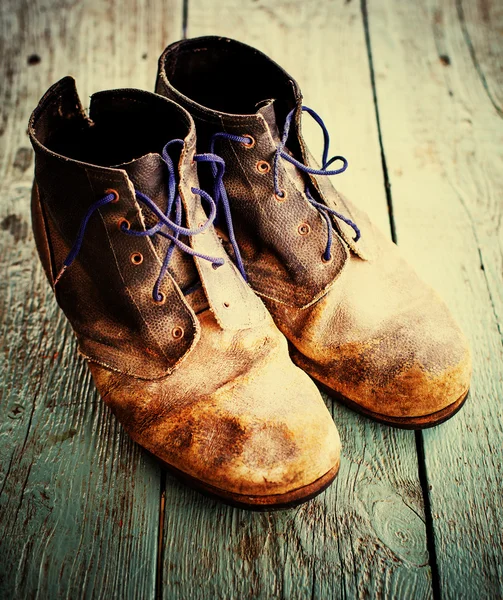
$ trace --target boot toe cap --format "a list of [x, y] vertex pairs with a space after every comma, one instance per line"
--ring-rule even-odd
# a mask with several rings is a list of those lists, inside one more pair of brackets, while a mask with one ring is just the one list
[[[454, 322], [438, 323], [426, 317], [422, 319], [415, 318], [415, 323], [405, 326], [387, 327], [386, 336], [377, 336], [358, 346], [342, 347], [334, 364], [333, 376], [330, 387], [365, 411], [378, 416], [402, 419], [420, 419], [422, 425], [433, 424], [448, 417], [449, 410], [455, 411], [468, 392], [471, 376], [471, 354], [466, 338]], [[430, 424], [424, 418], [429, 415], [432, 420]]]
[[[258, 503], [260, 498], [293, 494], [313, 485], [338, 467], [340, 456], [340, 441], [336, 427], [317, 390], [307, 376], [291, 364], [286, 372], [279, 373], [273, 368], [264, 369], [258, 375], [224, 388], [207, 402], [193, 407], [190, 414], [178, 419], [175, 429], [166, 432], [165, 456], [168, 463], [183, 463], [184, 470], [201, 481], [234, 495], [253, 496]], [[183, 456], [177, 452], [178, 440], [185, 442]]]
[[340, 439], [334, 423], [316, 387], [307, 375], [290, 361], [285, 345], [275, 355], [253, 366], [209, 393], [200, 387], [178, 391], [175, 399], [171, 390], [164, 389], [162, 380], [142, 383], [96, 366], [92, 367], [94, 378], [103, 396], [132, 438], [178, 473], [187, 483], [230, 502], [249, 507], [293, 505], [308, 499], [323, 490], [337, 474], [340, 458]]

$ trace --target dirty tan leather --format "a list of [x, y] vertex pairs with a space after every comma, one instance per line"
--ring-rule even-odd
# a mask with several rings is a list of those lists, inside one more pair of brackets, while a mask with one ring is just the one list
[[285, 339], [269, 319], [262, 326], [238, 331], [223, 331], [209, 310], [198, 315], [201, 325], [201, 339], [181, 366], [165, 379], [146, 382], [123, 376], [90, 363], [91, 372], [104, 400], [112, 409], [133, 439], [169, 464], [220, 489], [244, 495], [263, 495], [284, 494], [317, 480], [338, 463], [340, 450], [339, 439], [330, 416], [313, 383], [290, 360]]
[[[306, 175], [285, 160], [279, 162], [279, 186], [287, 192], [283, 202], [274, 197], [273, 172], [259, 173], [256, 165], [261, 159], [272, 165], [287, 113], [295, 108], [287, 150], [304, 164], [319, 168], [309, 153], [301, 134], [302, 95], [295, 81], [275, 63], [253, 48], [227, 38], [205, 37], [174, 43], [160, 56], [156, 90], [184, 106], [195, 118], [199, 142], [208, 144], [213, 133], [222, 132], [254, 137], [255, 145], [251, 148], [233, 141], [217, 141], [216, 150], [226, 161], [225, 183], [231, 206], [236, 234], [250, 284], [264, 300], [278, 327], [291, 342], [292, 357], [306, 372], [357, 407], [376, 417], [407, 417], [412, 419], [436, 413], [462, 399], [469, 387], [472, 370], [468, 343], [441, 299], [401, 257], [396, 246], [372, 226], [367, 216], [336, 191], [327, 176]], [[362, 234], [356, 243], [354, 230], [342, 220], [332, 217], [334, 237], [330, 262], [322, 262], [327, 239], [326, 223], [304, 195], [307, 182], [315, 199], [356, 222]], [[308, 235], [299, 235], [300, 225], [308, 225]], [[236, 77], [238, 70], [246, 76]]]
[[352, 207], [353, 214], [358, 214], [358, 224], [365, 224], [366, 241], [373, 251], [373, 259], [365, 262], [352, 254], [336, 283], [325, 296], [312, 306], [303, 310], [265, 301], [278, 327], [287, 335], [296, 350], [293, 355], [295, 362], [315, 378], [346, 398], [379, 415], [398, 417], [412, 417], [433, 414], [454, 403], [468, 391], [471, 373], [470, 351], [465, 338], [444, 303], [432, 288], [424, 283], [400, 255], [397, 247], [372, 226], [364, 215]]
[[[194, 157], [196, 139], [193, 121], [187, 112], [161, 96], [135, 90], [102, 91], [91, 98], [90, 117], [85, 116], [72, 78], [64, 78], [47, 92], [30, 119], [29, 132], [36, 156], [35, 177], [32, 199], [32, 222], [39, 255], [57, 299], [77, 335], [80, 352], [87, 358], [97, 389], [134, 440], [202, 488], [234, 501], [232, 495], [245, 496], [244, 505], [296, 503], [324, 488], [335, 476], [339, 462], [340, 444], [337, 430], [315, 385], [289, 358], [286, 340], [278, 330], [260, 299], [252, 292], [226, 254], [213, 228], [182, 240], [200, 253], [225, 258], [225, 264], [215, 270], [209, 261], [191, 257], [176, 248], [161, 290], [166, 297], [164, 305], [153, 302], [152, 291], [169, 244], [164, 240], [126, 236], [117, 225], [125, 217], [133, 229], [144, 230], [158, 220], [138, 202], [134, 189], [150, 196], [162, 211], [167, 207], [167, 168], [159, 155], [165, 143], [177, 137], [184, 141], [178, 163], [178, 177], [186, 227], [195, 228], [207, 220], [197, 189], [199, 185]], [[80, 253], [55, 286], [56, 277], [77, 235], [79, 224], [91, 204], [107, 194], [110, 187], [118, 192], [119, 202], [104, 205], [90, 218]], [[138, 266], [130, 261], [133, 252], [141, 252], [143, 260]], [[200, 280], [202, 286], [195, 292], [183, 291]]]

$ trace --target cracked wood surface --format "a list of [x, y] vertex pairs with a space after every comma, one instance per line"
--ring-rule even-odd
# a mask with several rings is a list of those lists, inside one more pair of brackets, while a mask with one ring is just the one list
[[111, 2], [90, 1], [83, 3], [60, 0], [21, 1], [3, 0], [0, 4], [0, 234], [2, 357], [0, 382], [0, 599], [44, 598], [154, 598], [155, 586], [161, 471], [158, 465], [126, 437], [95, 391], [83, 360], [77, 357], [74, 336], [56, 304], [36, 254], [30, 224], [29, 203], [33, 173], [33, 155], [26, 131], [28, 118], [43, 92], [56, 80], [70, 73], [76, 76], [84, 106], [90, 93], [105, 88], [135, 85], [147, 88], [153, 84], [157, 58], [166, 42], [178, 38], [181, 28], [181, 4], [159, 0], [156, 5], [130, 1], [123, 9]]
[[[503, 596], [502, 483], [503, 293], [502, 284], [502, 97], [501, 36], [503, 12], [497, 1], [431, 0], [406, 4], [397, 0], [364, 1], [224, 0], [218, 4], [196, 1], [93, 0], [4, 0], [0, 6], [0, 233], [2, 348], [0, 427], [0, 598], [179, 598], [490, 598]], [[447, 300], [469, 336], [474, 350], [475, 374], [472, 395], [463, 411], [448, 423], [419, 435], [375, 424], [328, 400], [345, 446], [340, 476], [325, 494], [293, 511], [259, 514], [226, 507], [179, 485], [127, 438], [95, 393], [83, 361], [77, 358], [72, 334], [56, 305], [36, 257], [28, 218], [33, 155], [25, 132], [28, 115], [49, 85], [67, 73], [75, 75], [82, 100], [97, 90], [124, 86], [153, 89], [158, 53], [185, 30], [189, 35], [226, 34], [264, 49], [300, 81], [307, 103], [322, 115], [333, 137], [333, 151], [347, 156], [351, 168], [334, 183], [368, 212], [383, 230], [390, 231], [390, 216], [402, 251]], [[306, 119], [307, 139], [317, 156], [321, 147], [319, 132]]]
[[[493, 105], [502, 84], [501, 49], [498, 64], [494, 40], [503, 25], [503, 12], [497, 3], [480, 3], [481, 17], [471, 2], [430, 0], [420, 4], [405, 4], [397, 0], [387, 0], [369, 4], [369, 25], [384, 153], [387, 161], [398, 244], [424, 277], [443, 295], [469, 337], [474, 356], [474, 376], [469, 400], [462, 411], [448, 423], [423, 433], [425, 460], [439, 588], [444, 598], [503, 598], [503, 451], [503, 351], [501, 325], [503, 310], [502, 284], [503, 262], [502, 200], [503, 184], [503, 124], [501, 112]], [[485, 35], [478, 31], [483, 22]]]

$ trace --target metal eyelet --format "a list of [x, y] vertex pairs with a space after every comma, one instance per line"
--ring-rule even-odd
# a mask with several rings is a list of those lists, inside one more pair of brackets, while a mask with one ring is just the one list
[[283, 190], [279, 190], [280, 194], [275, 193], [274, 196], [275, 199], [279, 202], [283, 202], [285, 201], [287, 197], [287, 193], [286, 191], [282, 189]]
[[248, 149], [250, 149], [254, 147], [256, 143], [255, 139], [250, 135], [248, 134], [246, 134], [241, 137], [246, 138], [247, 138], [251, 141], [249, 142], [241, 142], [244, 147]]
[[331, 262], [332, 260], [332, 255], [330, 255], [328, 259], [324, 257], [326, 256], [324, 255], [322, 255], [321, 259], [323, 263], [325, 263], [326, 264]]
[[129, 221], [124, 218], [120, 218], [117, 224], [119, 229], [119, 230], [123, 231], [124, 229], [128, 230], [130, 229], [130, 225]]
[[267, 161], [261, 160], [257, 162], [256, 167], [259, 173], [263, 174], [267, 173], [271, 170], [271, 166], [270, 165]]
[[179, 339], [183, 337], [184, 333], [184, 332], [183, 328], [179, 326], [175, 326], [172, 330], [172, 335], [174, 339]]
[[310, 229], [311, 230], [309, 225], [305, 223], [302, 223], [298, 228], [298, 233], [303, 236], [304, 236], [310, 233]]
[[135, 265], [139, 265], [143, 262], [144, 258], [142, 254], [138, 252], [135, 252], [131, 254], [130, 258], [131, 262]]
[[105, 191], [105, 195], [113, 194], [114, 195], [114, 199], [109, 202], [111, 203], [117, 203], [119, 200], [119, 193], [114, 189], [106, 189]]
[[159, 293], [159, 300], [152, 298], [153, 302], [158, 305], [163, 305], [166, 301], [166, 297], [164, 293], [160, 292]]

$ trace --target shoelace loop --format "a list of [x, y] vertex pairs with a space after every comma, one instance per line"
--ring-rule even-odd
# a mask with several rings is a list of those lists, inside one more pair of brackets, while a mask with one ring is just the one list
[[[291, 122], [297, 108], [292, 109], [286, 117], [281, 139], [276, 148], [274, 157], [273, 168], [274, 193], [278, 199], [285, 198], [285, 192], [279, 187], [279, 167], [280, 159], [285, 159], [301, 171], [309, 174], [325, 176], [337, 175], [344, 172], [348, 166], [348, 162], [343, 156], [337, 155], [328, 159], [330, 140], [329, 132], [320, 116], [313, 109], [302, 105], [301, 110], [308, 113], [322, 129], [324, 138], [324, 145], [321, 169], [315, 169], [303, 164], [290, 155], [285, 149], [290, 131]], [[357, 242], [361, 238], [361, 233], [358, 227], [351, 219], [314, 199], [308, 185], [306, 185], [305, 192], [307, 199], [323, 218], [327, 226], [327, 245], [322, 259], [327, 262], [331, 259], [331, 251], [333, 239], [333, 233], [331, 215], [344, 222], [354, 230], [355, 234], [354, 241]], [[213, 135], [210, 144], [210, 149], [213, 154], [216, 140], [220, 138], [247, 145], [247, 147], [253, 147], [255, 141], [249, 136], [241, 136], [224, 132], [220, 132]], [[223, 174], [222, 172], [219, 182], [215, 184], [215, 199], [228, 206], [228, 201], [226, 191], [222, 180]], [[338, 169], [328, 169], [335, 161], [342, 161], [342, 166]], [[244, 268], [239, 270], [244, 274]]]
[[[211, 262], [215, 269], [223, 265], [225, 261], [222, 257], [214, 257], [197, 252], [188, 246], [179, 239], [180, 235], [189, 236], [197, 235], [207, 230], [212, 224], [217, 213], [217, 204], [208, 193], [201, 189], [192, 187], [191, 191], [209, 204], [210, 213], [205, 223], [194, 229], [187, 228], [182, 226], [182, 220], [183, 216], [182, 203], [176, 179], [176, 170], [168, 150], [174, 144], [185, 144], [182, 139], [173, 139], [165, 145], [162, 152], [162, 158], [168, 169], [168, 196], [166, 209], [164, 213], [151, 198], [139, 191], [135, 190], [136, 199], [147, 207], [158, 219], [157, 223], [145, 230], [133, 230], [123, 222], [120, 226], [121, 231], [129, 236], [140, 237], [159, 235], [171, 241], [163, 261], [159, 275], [153, 289], [153, 298], [155, 302], [161, 303], [164, 297], [160, 291], [161, 284], [167, 272], [175, 247], [192, 256]], [[94, 212], [112, 202], [117, 201], [116, 193], [111, 191], [90, 206], [80, 224], [76, 239], [55, 280], [54, 286], [58, 283], [66, 269], [70, 267], [80, 252], [88, 223]], [[203, 160], [200, 155], [194, 155], [194, 161]], [[172, 232], [165, 231], [166, 228]]]
[[214, 197], [218, 212], [219, 204], [222, 208], [227, 226], [228, 236], [234, 252], [236, 265], [242, 276], [246, 281], [248, 280], [244, 265], [234, 231], [231, 211], [228, 198], [223, 180], [225, 169], [225, 161], [219, 156], [214, 153], [214, 138], [222, 134], [217, 133], [213, 136], [210, 146], [210, 153], [204, 153], [193, 156], [196, 162], [205, 162], [210, 163], [214, 180]]

